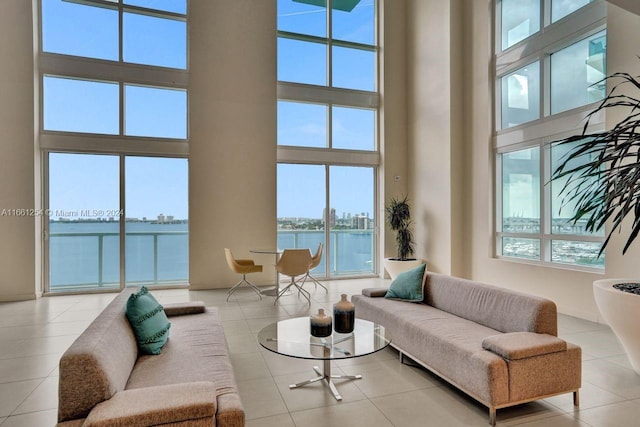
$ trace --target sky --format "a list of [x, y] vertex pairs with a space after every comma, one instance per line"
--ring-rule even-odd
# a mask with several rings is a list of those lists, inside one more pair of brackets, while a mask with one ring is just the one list
[[[120, 88], [117, 82], [96, 82], [45, 75], [43, 85], [43, 127], [50, 131], [66, 131], [113, 135], [120, 135], [120, 114], [124, 115], [123, 135], [183, 139], [187, 137], [187, 91], [124, 85], [124, 112], [120, 112]], [[91, 213], [90, 217], [119, 211], [119, 157], [111, 155], [51, 153], [49, 160], [49, 206], [53, 220], [74, 213]], [[283, 145], [326, 147], [330, 139], [334, 148], [375, 150], [375, 111], [334, 106], [331, 111], [333, 119], [328, 123], [328, 106], [280, 102], [278, 106], [278, 144]], [[43, 51], [118, 61], [119, 52], [117, 11], [64, 0], [43, 0]], [[188, 218], [188, 160], [141, 157], [126, 157], [124, 169], [126, 218], [156, 218], [160, 213], [182, 219]], [[186, 23], [129, 13], [125, 13], [123, 21], [123, 57], [124, 61], [183, 69], [187, 68]], [[323, 214], [325, 196], [325, 167], [278, 167], [278, 216], [296, 216], [318, 218]], [[331, 167], [329, 171], [330, 204], [339, 213], [373, 213], [374, 174], [372, 168]], [[326, 48], [321, 44], [282, 39], [278, 43], [278, 80], [326, 85]], [[375, 91], [375, 52], [334, 47], [332, 80], [335, 87]], [[326, 37], [326, 9], [294, 0], [278, 0], [278, 25], [281, 30]], [[333, 16], [333, 35], [343, 40], [369, 44], [374, 44], [374, 0], [361, 0], [351, 12], [335, 10]], [[177, 13], [186, 13], [185, 0], [124, 0], [125, 4], [157, 8]], [[309, 194], [308, 187], [318, 185], [317, 190]]]

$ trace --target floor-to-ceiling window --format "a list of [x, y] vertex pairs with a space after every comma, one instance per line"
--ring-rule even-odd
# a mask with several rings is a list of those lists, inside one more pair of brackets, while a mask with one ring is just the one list
[[[569, 221], [574, 211], [573, 206], [563, 202], [560, 190], [565, 183], [559, 181], [549, 182], [552, 173], [562, 159], [566, 146], [556, 146], [552, 142], [582, 131], [585, 117], [605, 95], [605, 86], [602, 80], [606, 75], [606, 2], [601, 0], [496, 0], [496, 136], [495, 141], [496, 163], [496, 255], [506, 259], [583, 269], [603, 269], [605, 260], [604, 255], [598, 256], [604, 237], [602, 233], [590, 233], [585, 230], [586, 221], [575, 223]], [[604, 126], [604, 117], [593, 117], [591, 122], [595, 129]]]
[[37, 63], [40, 79], [39, 145], [42, 152], [45, 244], [45, 289], [50, 292], [119, 288], [126, 285], [160, 285], [188, 283], [188, 213], [187, 209], [188, 119], [188, 52], [187, 1], [121, 0], [40, 0], [40, 50]]
[[321, 242], [325, 248], [323, 260], [316, 272], [316, 276], [333, 277], [358, 276], [376, 273], [376, 211], [377, 186], [376, 180], [379, 157], [377, 136], [379, 95], [378, 90], [378, 43], [377, 26], [378, 6], [376, 0], [278, 0], [278, 182], [277, 189], [278, 247], [310, 248], [314, 253]]

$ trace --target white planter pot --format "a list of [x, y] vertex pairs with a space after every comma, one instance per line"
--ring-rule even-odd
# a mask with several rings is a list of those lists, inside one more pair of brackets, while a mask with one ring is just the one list
[[637, 283], [638, 279], [604, 279], [594, 281], [593, 288], [595, 301], [602, 316], [619, 340], [624, 348], [635, 372], [640, 375], [640, 295], [637, 295], [615, 289], [613, 285], [617, 283]]
[[389, 275], [391, 279], [395, 279], [399, 274], [403, 272], [419, 266], [424, 263], [422, 260], [416, 259], [403, 261], [393, 260], [387, 257], [384, 261], [384, 266]]

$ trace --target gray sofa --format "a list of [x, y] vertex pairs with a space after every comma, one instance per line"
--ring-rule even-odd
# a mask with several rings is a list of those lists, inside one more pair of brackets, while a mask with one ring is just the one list
[[126, 289], [117, 296], [64, 354], [60, 361], [58, 426], [142, 426], [155, 425], [178, 426], [218, 426], [235, 427], [244, 426], [244, 411], [239, 397], [225, 337], [216, 308], [206, 307], [201, 302], [165, 305], [165, 311], [171, 323], [170, 336], [160, 355], [139, 355], [136, 340], [125, 314], [127, 296], [138, 289]]
[[444, 379], [488, 407], [490, 424], [495, 425], [496, 410], [515, 405], [564, 393], [573, 393], [574, 405], [578, 405], [581, 382], [581, 348], [557, 338], [557, 314], [555, 304], [549, 300], [463, 279], [426, 272], [423, 283], [423, 303], [414, 303], [383, 298], [387, 289], [372, 288], [352, 297], [357, 317], [380, 323], [391, 332], [393, 346], [399, 350], [401, 362], [405, 355]]

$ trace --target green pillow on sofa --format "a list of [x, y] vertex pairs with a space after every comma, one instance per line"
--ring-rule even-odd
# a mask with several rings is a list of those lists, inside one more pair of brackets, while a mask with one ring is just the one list
[[170, 324], [162, 306], [149, 292], [144, 285], [138, 292], [130, 295], [127, 301], [126, 308], [126, 315], [134, 331], [138, 344], [139, 350], [145, 354], [160, 354], [163, 346], [166, 344], [169, 334]]
[[426, 267], [426, 263], [412, 269], [399, 274], [391, 283], [389, 289], [385, 295], [385, 298], [392, 299], [397, 299], [414, 302], [421, 302], [423, 299], [423, 279]]

